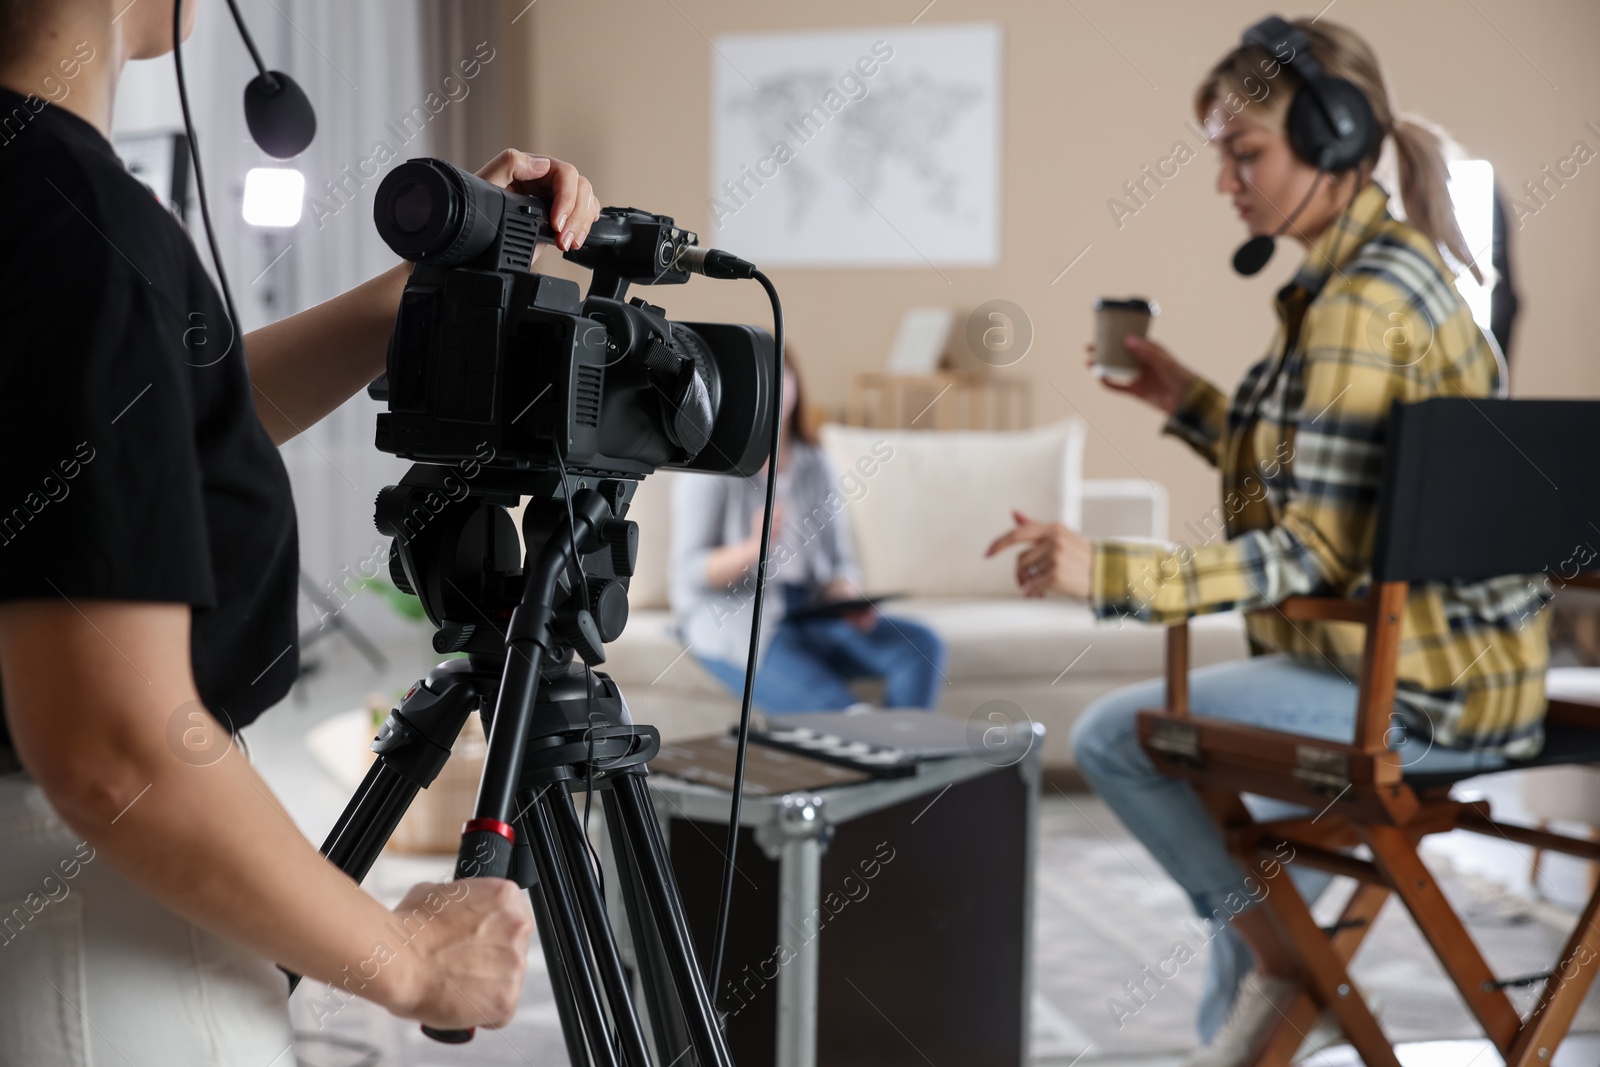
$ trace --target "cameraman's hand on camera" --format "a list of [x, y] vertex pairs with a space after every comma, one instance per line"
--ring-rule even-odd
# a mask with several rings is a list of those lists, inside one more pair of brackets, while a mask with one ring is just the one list
[[[1128, 384], [1119, 384], [1107, 379], [1101, 380], [1108, 389], [1131, 394], [1170, 416], [1176, 411], [1196, 374], [1175, 359], [1168, 350], [1158, 343], [1130, 334], [1124, 340], [1129, 355], [1140, 365], [1141, 374]], [[1089, 366], [1093, 366], [1096, 345], [1089, 343], [1086, 347]]]
[[1015, 527], [995, 540], [984, 553], [986, 558], [1012, 546], [1025, 545], [1017, 560], [1016, 575], [1019, 586], [1029, 598], [1040, 598], [1053, 591], [1086, 600], [1092, 592], [1093, 543], [1065, 524], [1036, 522], [1019, 511], [1012, 511]]
[[379, 974], [393, 970], [388, 983], [379, 978], [378, 1002], [397, 1015], [441, 1029], [462, 1029], [475, 1026], [501, 1028], [511, 1021], [519, 999], [534, 920], [527, 895], [508, 879], [471, 877], [446, 884], [422, 883], [414, 886], [394, 909], [395, 923], [413, 935], [390, 962], [382, 965]]
[[590, 228], [598, 216], [601, 206], [588, 179], [581, 176], [572, 164], [545, 156], [533, 155], [507, 148], [477, 172], [478, 176], [503, 188], [542, 199], [547, 202], [552, 227], [557, 231], [557, 247], [565, 252], [582, 246]]

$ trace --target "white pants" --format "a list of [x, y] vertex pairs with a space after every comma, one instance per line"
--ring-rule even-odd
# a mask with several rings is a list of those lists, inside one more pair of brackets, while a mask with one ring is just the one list
[[11, 1067], [295, 1067], [285, 976], [271, 963], [172, 914], [121, 875], [62, 821], [30, 776], [22, 772], [0, 775], [0, 1064]]

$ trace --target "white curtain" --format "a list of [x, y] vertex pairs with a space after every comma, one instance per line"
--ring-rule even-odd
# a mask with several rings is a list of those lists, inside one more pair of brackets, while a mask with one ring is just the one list
[[[417, 0], [246, 0], [245, 10], [268, 65], [278, 65], [298, 79], [317, 109], [318, 131], [312, 146], [293, 163], [306, 176], [306, 208], [294, 230], [265, 237], [242, 223], [238, 200], [230, 205], [229, 216], [240, 246], [236, 290], [251, 287], [262, 321], [324, 302], [399, 262], [375, 233], [371, 207], [378, 183], [395, 161], [431, 154], [430, 133], [424, 126], [403, 140], [393, 123], [424, 96], [424, 74]], [[372, 440], [378, 404], [361, 393], [284, 448], [299, 513], [302, 568], [341, 602], [351, 621], [375, 634], [394, 633], [406, 625], [370, 592], [351, 597], [345, 583], [356, 578], [385, 540], [371, 524], [376, 492], [399, 479], [409, 465], [374, 449]], [[267, 162], [246, 138], [233, 173]], [[382, 140], [398, 157], [379, 169], [373, 149]], [[242, 112], [236, 103], [229, 109], [237, 123]], [[285, 295], [269, 307], [266, 299], [277, 292]], [[209, 13], [225, 15], [219, 3]]]
[[[419, 0], [425, 42], [424, 59], [435, 89], [449, 76], [457, 79], [456, 93], [463, 96], [461, 107], [445, 107], [431, 126], [434, 154], [466, 169], [475, 169], [507, 146], [507, 104], [512, 60], [505, 39], [517, 14], [499, 0]], [[474, 75], [470, 82], [464, 78], [463, 62]], [[489, 62], [473, 62], [485, 54], [494, 56]]]

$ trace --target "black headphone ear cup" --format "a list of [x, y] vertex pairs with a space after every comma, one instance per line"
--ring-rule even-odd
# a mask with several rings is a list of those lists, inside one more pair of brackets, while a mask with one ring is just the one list
[[[1322, 77], [1316, 86], [1304, 85], [1296, 92], [1286, 119], [1286, 127], [1292, 148], [1302, 160], [1323, 170], [1337, 172], [1354, 169], [1360, 165], [1371, 149], [1376, 131], [1376, 120], [1367, 97], [1354, 83], [1342, 78]], [[1329, 114], [1347, 128], [1343, 133], [1329, 119]]]

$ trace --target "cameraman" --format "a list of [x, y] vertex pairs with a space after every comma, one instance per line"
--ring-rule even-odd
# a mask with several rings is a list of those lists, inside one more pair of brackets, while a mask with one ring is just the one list
[[[197, 761], [188, 743], [195, 731], [242, 727], [283, 697], [295, 679], [297, 538], [288, 476], [276, 447], [319, 420], [379, 374], [409, 266], [404, 264], [335, 299], [236, 341], [223, 304], [182, 228], [123, 167], [106, 138], [123, 63], [170, 52], [174, 0], [0, 0], [0, 321], [6, 323], [0, 369], [9, 409], [0, 436], [0, 680], [0, 1062], [70, 1064], [160, 1059], [165, 1065], [293, 1063], [282, 966], [436, 1027], [504, 1026], [517, 1003], [532, 923], [525, 897], [505, 879], [416, 886], [392, 914], [318, 854], [225, 733], [220, 757]], [[507, 150], [479, 173], [488, 180], [548, 199], [563, 250], [581, 245], [599, 209], [589, 182], [562, 162]]]

